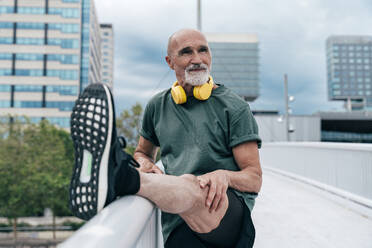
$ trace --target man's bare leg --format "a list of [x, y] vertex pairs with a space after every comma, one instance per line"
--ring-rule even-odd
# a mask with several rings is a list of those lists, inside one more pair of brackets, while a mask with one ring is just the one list
[[228, 207], [228, 202], [226, 192], [222, 197], [219, 210], [210, 212], [208, 207], [206, 207], [205, 203], [208, 191], [208, 188], [201, 189], [198, 181], [195, 176], [191, 175], [174, 176], [145, 173], [140, 173], [140, 189], [137, 195], [144, 197], [156, 204], [162, 211], [175, 214], [179, 214], [185, 221], [193, 231], [201, 233], [207, 233], [218, 227], [219, 224], [225, 214]]

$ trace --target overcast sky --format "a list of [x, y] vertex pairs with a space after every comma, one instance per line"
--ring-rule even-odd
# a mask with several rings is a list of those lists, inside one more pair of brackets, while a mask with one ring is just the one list
[[[311, 114], [318, 111], [342, 110], [342, 103], [327, 101], [325, 41], [329, 35], [371, 35], [372, 11], [372, 0], [229, 0], [202, 0], [202, 28], [203, 32], [244, 33], [253, 33], [258, 35], [260, 51], [260, 96], [256, 101], [250, 104], [252, 109], [278, 110], [284, 112], [284, 102], [283, 75], [287, 72], [289, 80], [289, 93], [297, 99], [290, 105], [294, 114]], [[175, 78], [173, 71], [169, 70], [165, 60], [167, 40], [172, 33], [181, 28], [196, 28], [196, 12], [197, 0], [95, 0], [99, 22], [113, 23], [115, 38], [114, 94], [117, 112], [127, 108], [139, 101], [144, 106], [149, 98], [157, 92], [170, 87]]]

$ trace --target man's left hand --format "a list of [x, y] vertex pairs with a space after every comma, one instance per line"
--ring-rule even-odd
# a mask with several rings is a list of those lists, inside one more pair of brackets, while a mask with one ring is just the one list
[[199, 181], [201, 188], [205, 188], [208, 184], [209, 188], [209, 191], [206, 200], [206, 206], [210, 208], [209, 211], [211, 212], [214, 210], [218, 210], [220, 206], [220, 202], [223, 195], [226, 194], [227, 189], [229, 186], [229, 180], [226, 171], [222, 170], [217, 170], [197, 177]]

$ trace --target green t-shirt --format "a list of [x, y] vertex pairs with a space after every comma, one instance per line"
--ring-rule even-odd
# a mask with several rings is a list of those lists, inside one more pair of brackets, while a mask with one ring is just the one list
[[[212, 91], [211, 97], [205, 101], [200, 101], [192, 97], [188, 97], [186, 104], [178, 105], [174, 103], [169, 89], [159, 93], [150, 100], [145, 109], [140, 135], [160, 148], [162, 161], [166, 174], [179, 176], [185, 174], [201, 175], [219, 169], [238, 171], [239, 169], [233, 157], [232, 148], [241, 143], [248, 141], [257, 141], [259, 148], [262, 144], [258, 134], [258, 127], [247, 102], [222, 85]], [[177, 215], [162, 212], [162, 221], [164, 243], [175, 227], [182, 223], [182, 219]], [[236, 191], [244, 200], [249, 209], [252, 210], [256, 194], [252, 194]]]

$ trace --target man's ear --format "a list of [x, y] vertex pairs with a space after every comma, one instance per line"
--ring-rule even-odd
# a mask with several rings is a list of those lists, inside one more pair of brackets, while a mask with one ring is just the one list
[[169, 67], [173, 70], [174, 70], [173, 62], [172, 61], [170, 57], [171, 56], [166, 56], [165, 59]]

